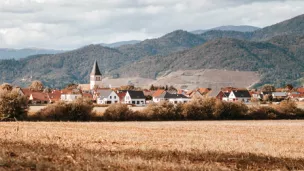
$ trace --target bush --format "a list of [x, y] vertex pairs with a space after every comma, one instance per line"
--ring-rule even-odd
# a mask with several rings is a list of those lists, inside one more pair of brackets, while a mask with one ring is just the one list
[[249, 112], [249, 116], [253, 119], [259, 120], [272, 119], [276, 119], [277, 117], [278, 111], [271, 107], [265, 106], [261, 107], [257, 107], [251, 108]]
[[184, 105], [183, 115], [188, 119], [191, 120], [199, 120], [214, 119], [217, 117], [214, 112], [215, 112], [215, 108], [217, 100], [214, 98], [196, 98], [198, 99], [194, 99], [190, 102]]
[[13, 91], [7, 90], [8, 91], [2, 90], [1, 89], [0, 96], [0, 120], [4, 120], [9, 118], [24, 119], [27, 115], [27, 108], [28, 110], [27, 100], [25, 96], [21, 96], [17, 91]]
[[283, 101], [277, 106], [276, 107], [276, 108], [278, 111], [280, 115], [278, 116], [282, 119], [289, 119], [296, 118], [301, 115], [303, 115], [303, 110], [302, 110], [298, 108], [297, 109], [297, 105], [296, 102], [289, 100], [285, 100]]
[[39, 111], [32, 119], [44, 120], [51, 121], [87, 121], [96, 119], [96, 115], [93, 111], [93, 104], [88, 100], [82, 99], [78, 99], [75, 101], [70, 103], [62, 102], [56, 102], [58, 103], [48, 105], [47, 107]]
[[118, 103], [116, 104], [112, 104], [108, 107], [104, 113], [103, 118], [104, 120], [115, 121], [130, 121], [141, 120], [145, 120], [145, 117], [139, 112], [133, 112], [126, 104], [122, 104]]
[[183, 118], [182, 115], [182, 104], [175, 105], [171, 103], [166, 101], [163, 101], [159, 103], [152, 103], [148, 105], [144, 111], [142, 111], [147, 117], [148, 118], [152, 120], [179, 120]]
[[230, 102], [219, 101], [216, 105], [215, 113], [214, 115], [218, 117], [220, 119], [226, 120], [231, 119], [247, 119], [249, 118], [247, 114], [249, 109], [245, 104], [237, 102], [234, 103]]

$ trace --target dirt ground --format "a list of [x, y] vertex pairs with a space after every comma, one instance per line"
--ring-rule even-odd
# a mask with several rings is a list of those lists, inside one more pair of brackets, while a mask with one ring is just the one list
[[211, 121], [189, 122], [106, 122], [96, 123], [92, 122], [82, 123], [60, 122], [0, 122], [0, 170], [291, 170], [304, 169], [304, 121]]

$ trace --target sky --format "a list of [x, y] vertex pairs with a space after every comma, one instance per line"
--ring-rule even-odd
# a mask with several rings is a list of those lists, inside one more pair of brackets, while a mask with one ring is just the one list
[[304, 13], [304, 0], [0, 0], [0, 48], [29, 48], [33, 47], [37, 48], [58, 49], [66, 50], [78, 48], [89, 44], [106, 43], [110, 43], [129, 40], [141, 40], [159, 37], [167, 33], [180, 29], [190, 31], [201, 29], [207, 29], [219, 26], [228, 25], [250, 25], [260, 27], [268, 26], [296, 16]]

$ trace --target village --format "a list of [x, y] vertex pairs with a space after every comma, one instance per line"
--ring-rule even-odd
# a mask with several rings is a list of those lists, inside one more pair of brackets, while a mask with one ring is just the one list
[[270, 102], [279, 103], [283, 100], [291, 100], [299, 102], [304, 100], [304, 87], [294, 88], [290, 85], [283, 88], [275, 88], [270, 85], [266, 85], [259, 90], [255, 89], [249, 90], [245, 88], [228, 87], [224, 87], [219, 90], [217, 90], [210, 88], [201, 87], [193, 90], [181, 89], [177, 89], [172, 86], [157, 86], [151, 85], [149, 89], [134, 88], [134, 85], [128, 85], [117, 88], [106, 88], [102, 86], [102, 75], [98, 66], [97, 61], [95, 61], [93, 68], [90, 74], [90, 84], [72, 84], [61, 90], [48, 90], [28, 88], [18, 88], [20, 94], [26, 96], [30, 105], [44, 105], [54, 103], [60, 101], [71, 102], [77, 99], [82, 98], [88, 99], [98, 105], [102, 105], [106, 106], [111, 104], [120, 103], [139, 107], [143, 107], [150, 103], [158, 103], [163, 101], [167, 101], [174, 104], [182, 103], [186, 103], [195, 98], [216, 98], [223, 101], [232, 102], [241, 102], [249, 105], [253, 103], [263, 103], [265, 104]]

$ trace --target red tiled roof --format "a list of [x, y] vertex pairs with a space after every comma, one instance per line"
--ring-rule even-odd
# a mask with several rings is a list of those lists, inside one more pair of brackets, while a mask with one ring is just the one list
[[48, 95], [52, 102], [56, 102], [61, 100], [61, 91], [59, 90], [54, 90], [50, 93], [48, 93]]
[[205, 94], [209, 92], [211, 90], [208, 88], [199, 88], [198, 90], [201, 94]]
[[29, 97], [31, 95], [32, 91], [30, 89], [26, 88], [22, 88], [20, 89], [25, 96]]
[[39, 92], [32, 92], [31, 95], [33, 99], [31, 100], [38, 101], [49, 101], [50, 99], [47, 93]]
[[304, 94], [304, 87], [300, 87], [302, 88], [298, 88], [297, 91], [298, 92], [302, 94]]
[[160, 96], [163, 92], [164, 94], [165, 90], [159, 89], [155, 92], [154, 93], [152, 96], [155, 97]]
[[118, 94], [117, 92], [118, 98], [119, 96], [120, 101], [124, 101], [123, 100], [126, 95], [126, 92], [119, 92]]

